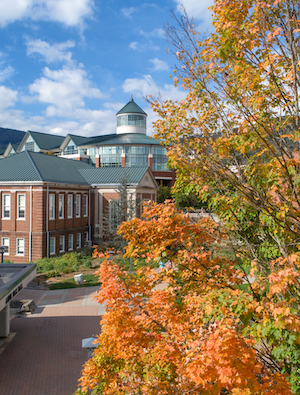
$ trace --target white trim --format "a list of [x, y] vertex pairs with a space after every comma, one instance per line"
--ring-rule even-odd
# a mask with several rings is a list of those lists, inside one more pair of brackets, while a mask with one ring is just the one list
[[[26, 220], [26, 194], [24, 193], [17, 193], [17, 220]], [[24, 217], [20, 217], [19, 215], [20, 213], [20, 203], [19, 198], [20, 196], [24, 196]]]
[[55, 200], [56, 194], [54, 193], [49, 193], [49, 220], [54, 220], [55, 218], [55, 202], [56, 198]]
[[[80, 218], [81, 216], [81, 196], [80, 194], [76, 194], [75, 207], [75, 214], [76, 218]], [[79, 214], [78, 212], [79, 210]]]
[[[59, 219], [64, 219], [64, 195], [63, 193], [59, 193], [58, 198], [58, 215]], [[60, 208], [62, 208], [62, 215], [60, 215]], [[61, 207], [61, 202], [60, 200], [62, 197], [62, 205]]]
[[[65, 252], [65, 235], [60, 235], [59, 238], [59, 251], [60, 253]], [[63, 240], [63, 247], [61, 250], [61, 240]]]
[[[10, 220], [11, 218], [11, 194], [9, 193], [2, 193], [2, 219], [5, 220]], [[5, 209], [4, 203], [5, 197], [5, 196], [9, 196], [9, 217], [4, 217]]]
[[[55, 255], [56, 251], [56, 237], [50, 237], [49, 244], [49, 251], [50, 255]], [[54, 249], [55, 250], [51, 251], [51, 239], [53, 241], [54, 239], [54, 245], [52, 247], [54, 247]]]
[[[19, 256], [25, 256], [25, 239], [23, 238], [16, 238], [16, 255]], [[23, 250], [24, 248], [23, 252], [18, 252], [20, 245], [18, 243], [19, 240], [23, 240]]]
[[[70, 193], [68, 193], [67, 204], [67, 218], [73, 218], [73, 197], [74, 195]], [[70, 203], [71, 203], [70, 207], [71, 211], [71, 215], [69, 215], [69, 196], [70, 198]]]
[[[10, 238], [8, 237], [2, 237], [1, 240], [1, 245], [5, 247], [8, 247], [8, 252], [4, 252], [4, 255], [9, 255], [10, 253]], [[3, 242], [4, 239], [8, 240], [8, 245], [5, 245]]]
[[[74, 248], [74, 236], [71, 232], [68, 236], [68, 251], [72, 251]], [[72, 239], [72, 245], [70, 249], [70, 236], [73, 236], [71, 237]]]

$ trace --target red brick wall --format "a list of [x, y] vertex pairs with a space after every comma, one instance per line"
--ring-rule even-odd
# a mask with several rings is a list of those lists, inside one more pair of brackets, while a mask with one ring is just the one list
[[[10, 262], [19, 263], [24, 263], [29, 261], [30, 241], [30, 186], [18, 186], [9, 184], [0, 187], [1, 196], [0, 223], [0, 244], [2, 244], [2, 237], [9, 237], [9, 255], [4, 254], [4, 259], [8, 259]], [[68, 234], [73, 232], [75, 251], [76, 249], [76, 234], [81, 233], [81, 245], [84, 246], [84, 232], [88, 231], [89, 217], [83, 217], [83, 195], [87, 195], [89, 200], [89, 188], [69, 188], [67, 185], [60, 188], [53, 186], [49, 187], [49, 193], [55, 193], [55, 219], [49, 221], [49, 238], [54, 235], [56, 238], [57, 246], [56, 250], [59, 254], [59, 235], [65, 234], [65, 250], [68, 250]], [[32, 186], [32, 211], [31, 258], [32, 262], [47, 256], [47, 233], [46, 222], [47, 214], [46, 210], [47, 202], [47, 186]], [[11, 206], [10, 219], [3, 219], [2, 206], [3, 208], [2, 197], [4, 193], [11, 194]], [[25, 219], [17, 219], [17, 194], [25, 193]], [[73, 218], [67, 219], [67, 193], [73, 193]], [[25, 245], [25, 251], [24, 256], [16, 254], [16, 242], [17, 238], [24, 239]], [[59, 193], [64, 194], [64, 219], [58, 219], [59, 201]], [[80, 217], [76, 218], [75, 204], [77, 192], [81, 197], [81, 204]]]

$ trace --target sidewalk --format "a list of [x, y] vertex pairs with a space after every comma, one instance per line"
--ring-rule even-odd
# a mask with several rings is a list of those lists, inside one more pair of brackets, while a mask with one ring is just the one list
[[89, 337], [100, 332], [100, 319], [105, 310], [105, 306], [97, 304], [93, 299], [100, 287], [81, 288], [50, 291], [30, 289], [24, 289], [18, 295], [18, 299], [33, 299], [38, 307], [33, 315], [17, 316], [11, 320], [12, 339], [0, 356], [0, 393], [7, 395], [72, 395], [76, 389], [82, 366], [87, 358], [87, 350], [82, 349], [81, 342], [83, 338]]

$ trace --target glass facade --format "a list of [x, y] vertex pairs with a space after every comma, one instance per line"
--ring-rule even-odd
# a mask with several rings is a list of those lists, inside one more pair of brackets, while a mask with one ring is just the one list
[[117, 118], [117, 126], [121, 126], [132, 125], [141, 126], [146, 128], [146, 116], [142, 115], [132, 114], [128, 114], [126, 115], [119, 115]]
[[88, 154], [92, 163], [94, 164], [96, 163], [96, 159], [97, 149], [96, 147], [92, 147], [88, 149]]
[[101, 147], [99, 148], [100, 160], [100, 166], [103, 167], [121, 167], [121, 161], [122, 147], [120, 146], [114, 146], [110, 147]]
[[75, 143], [70, 143], [72, 144], [68, 144], [66, 148], [64, 149], [63, 154], [66, 155], [76, 154], [78, 153], [78, 149], [76, 145], [73, 144]]
[[149, 147], [128, 146], [126, 146], [125, 149], [126, 158], [125, 162], [125, 166], [128, 167], [147, 167], [148, 163]]
[[166, 148], [162, 147], [152, 147], [153, 161], [153, 170], [157, 170], [157, 171], [161, 170], [163, 171], [167, 170], [167, 163]]

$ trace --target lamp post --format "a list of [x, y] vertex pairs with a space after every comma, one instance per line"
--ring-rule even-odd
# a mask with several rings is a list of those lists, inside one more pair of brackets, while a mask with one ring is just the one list
[[1, 261], [2, 264], [3, 262], [3, 255], [5, 251], [5, 246], [0, 246]]

